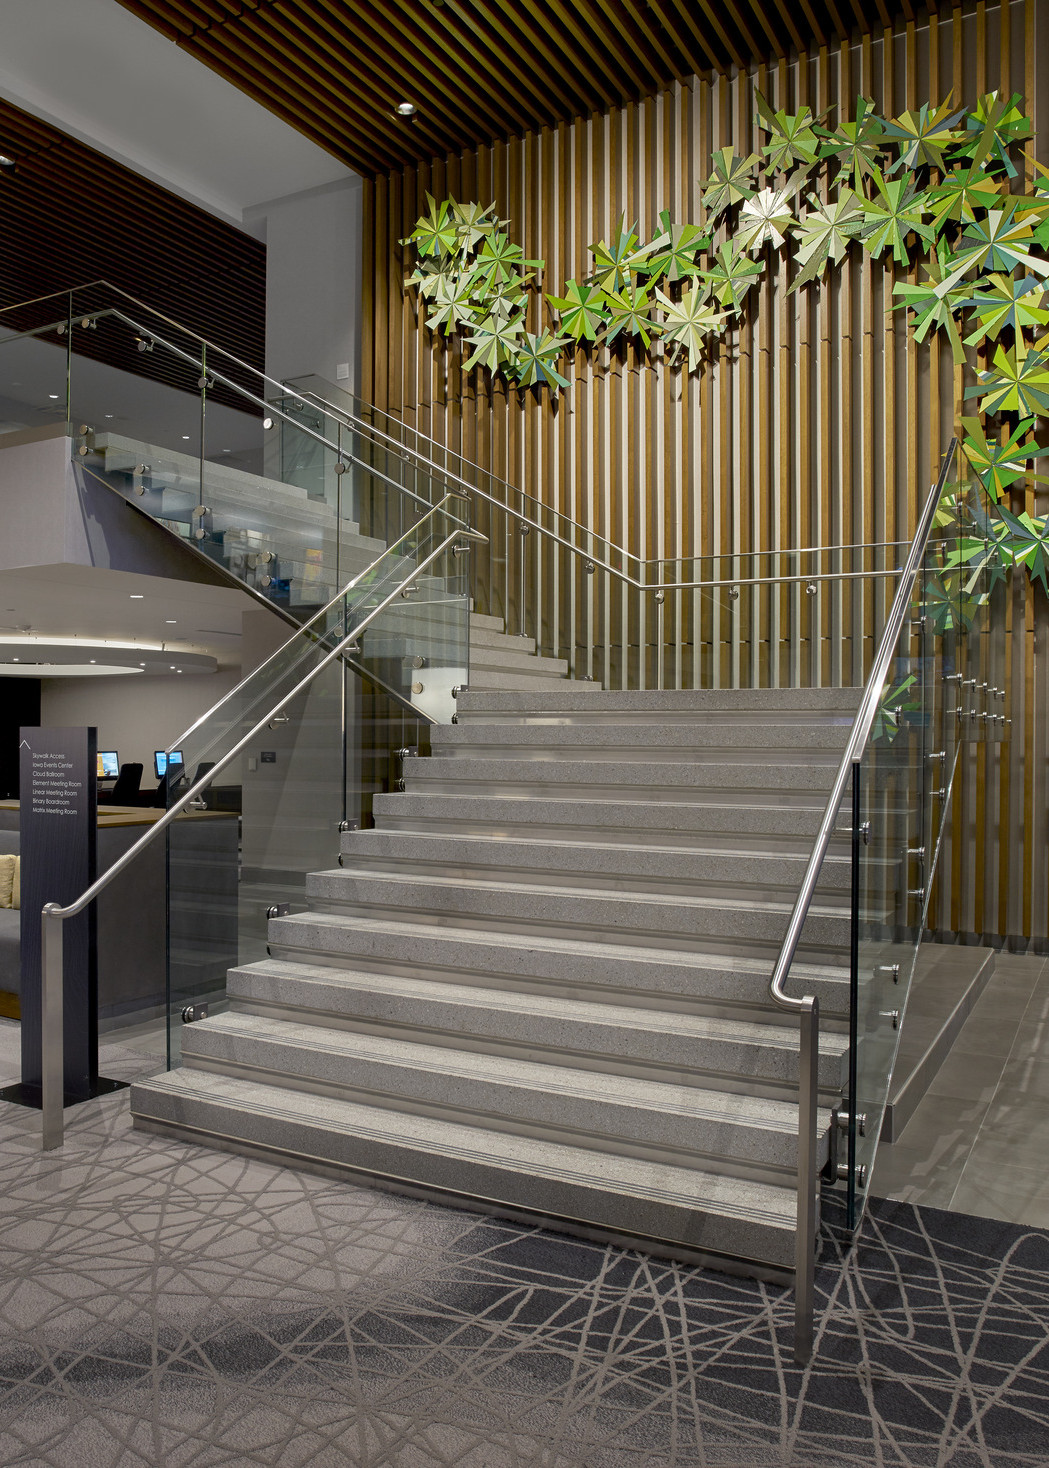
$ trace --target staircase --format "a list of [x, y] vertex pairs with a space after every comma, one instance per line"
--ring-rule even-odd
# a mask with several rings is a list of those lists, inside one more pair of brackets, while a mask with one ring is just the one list
[[[859, 697], [857, 689], [608, 693], [563, 679], [563, 666], [522, 670], [527, 643], [476, 617], [470, 691], [460, 694], [457, 724], [432, 730], [432, 757], [405, 761], [405, 792], [375, 797], [376, 829], [344, 834], [339, 866], [308, 878], [309, 910], [270, 921], [268, 959], [230, 971], [228, 1012], [183, 1028], [183, 1068], [135, 1085], [131, 1100], [136, 1126], [595, 1237], [637, 1242], [653, 1252], [789, 1279], [794, 1257], [798, 1055], [797, 1022], [768, 1003], [768, 978]], [[846, 1066], [847, 970], [837, 965], [848, 941], [849, 845], [832, 845], [792, 973], [791, 992], [818, 994], [824, 1018], [819, 1073], [823, 1157]]]

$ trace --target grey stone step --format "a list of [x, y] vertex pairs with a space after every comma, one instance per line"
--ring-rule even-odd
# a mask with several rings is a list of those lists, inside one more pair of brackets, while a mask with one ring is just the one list
[[673, 801], [682, 798], [748, 801], [768, 796], [772, 803], [803, 804], [816, 790], [826, 795], [833, 781], [834, 767], [800, 759], [800, 751], [774, 764], [705, 759], [701, 761], [617, 761], [612, 768], [608, 763], [569, 758], [529, 759], [472, 758], [468, 760], [416, 758], [405, 761], [404, 776], [407, 790], [423, 793], [452, 792], [465, 789], [475, 794], [578, 794], [594, 800], [620, 797], [626, 787], [638, 799]]
[[[471, 669], [469, 687], [475, 690], [498, 691], [518, 691], [527, 695], [532, 703], [544, 703], [546, 691], [571, 680], [541, 672], [533, 674], [525, 671], [493, 670], [479, 666]], [[582, 682], [571, 686], [594, 692], [601, 692], [601, 685]], [[542, 698], [537, 699], [537, 694], [543, 694]]]
[[[698, 896], [623, 889], [616, 890], [525, 882], [511, 884], [485, 878], [435, 874], [386, 874], [369, 866], [345, 866], [337, 870], [310, 873], [306, 883], [307, 899], [313, 909], [380, 916], [394, 911], [405, 921], [441, 919], [454, 922], [499, 924], [522, 934], [568, 931], [592, 941], [682, 944], [710, 938], [739, 943], [744, 953], [779, 948], [795, 898], [792, 892], [774, 900], [715, 892]], [[804, 925], [807, 946], [843, 951], [849, 940], [849, 919], [841, 904], [822, 903], [818, 894]]]
[[460, 697], [458, 713], [461, 724], [476, 720], [483, 722], [541, 722], [557, 715], [568, 717], [583, 715], [590, 720], [648, 723], [656, 713], [660, 724], [680, 720], [695, 721], [697, 714], [729, 716], [747, 720], [773, 715], [778, 723], [788, 717], [852, 724], [862, 689], [683, 690], [601, 691], [598, 687], [577, 682], [564, 682], [538, 708], [534, 700], [511, 691], [466, 691]]
[[762, 1263], [789, 1273], [793, 1259], [796, 1198], [792, 1189], [576, 1147], [284, 1089], [183, 1068], [133, 1085], [130, 1103], [136, 1126], [195, 1141], [254, 1151], [297, 1166], [310, 1165], [455, 1201], [493, 1211], [598, 1229], [629, 1239], [661, 1240], [666, 1246]]
[[[547, 838], [645, 844], [664, 842], [682, 848], [706, 848], [716, 843], [732, 850], [746, 850], [759, 840], [764, 850], [776, 849], [808, 856], [826, 804], [825, 791], [801, 792], [791, 804], [754, 801], [744, 804], [717, 801], [704, 792], [702, 801], [675, 790], [675, 800], [645, 799], [585, 798], [532, 789], [519, 795], [474, 794], [458, 782], [453, 792], [420, 792], [375, 795], [373, 813], [381, 829], [514, 834]], [[832, 838], [836, 846], [849, 842], [847, 824]]]
[[[570, 933], [587, 940], [679, 946], [710, 938], [740, 945], [740, 952], [761, 953], [779, 949], [794, 899], [777, 902], [727, 898], [719, 894], [709, 898], [578, 888], [527, 883], [513, 884], [457, 877], [394, 875], [344, 867], [307, 876], [306, 897], [314, 910], [384, 916], [393, 912], [406, 921], [450, 920], [468, 925], [498, 925], [524, 935]], [[803, 935], [807, 947], [828, 950], [844, 949], [849, 940], [849, 919], [840, 907], [812, 906]]]
[[[774, 1044], [777, 1059], [763, 1089], [777, 1095], [792, 1083], [780, 1068], [780, 1050], [798, 1047], [796, 1020], [778, 1024], [778, 1033], [768, 1034], [782, 1013], [760, 1015], [740, 1009], [735, 1026], [726, 1026], [722, 1018], [679, 1009], [646, 1007], [593, 987], [585, 999], [460, 981], [423, 965], [415, 972], [405, 963], [394, 973], [371, 971], [358, 967], [337, 970], [320, 964], [272, 958], [231, 970], [227, 989], [234, 1010], [325, 1027], [340, 1026], [439, 1047], [464, 1048], [591, 1071], [702, 1086], [708, 1074], [718, 1077], [718, 1087], [739, 1090], [744, 1081], [730, 1082], [722, 1068], [726, 1038], [758, 1037], [762, 1045]], [[835, 1086], [846, 1041], [840, 1033], [826, 1031], [820, 1035], [828, 1085]], [[745, 1083], [757, 1085], [760, 1077], [750, 1074]], [[704, 1064], [712, 1054], [716, 1064]]]
[[443, 726], [433, 731], [432, 746], [434, 757], [531, 759], [582, 758], [592, 761], [624, 760], [637, 762], [678, 761], [685, 759], [772, 763], [783, 760], [796, 763], [802, 753], [807, 764], [838, 768], [850, 729], [844, 725], [750, 721], [740, 724], [699, 721], [689, 724], [615, 724], [563, 723], [552, 721], [525, 725], [469, 723]]
[[502, 617], [479, 613], [470, 608], [471, 629], [490, 632], [505, 634], [505, 621]]
[[[807, 856], [762, 852], [684, 851], [671, 845], [647, 846], [610, 843], [530, 840], [519, 837], [457, 837], [414, 831], [369, 830], [346, 833], [341, 837], [342, 865], [393, 873], [436, 874], [518, 883], [542, 882], [637, 892], [651, 890], [661, 895], [732, 896], [745, 888], [752, 897], [764, 893], [781, 901], [798, 891], [807, 865]], [[832, 852], [824, 860], [819, 885], [822, 901], [848, 901], [852, 864], [846, 852]]]
[[[476, 1125], [685, 1166], [756, 1175], [797, 1170], [797, 1107], [790, 1102], [638, 1077], [604, 1074], [550, 1062], [421, 1044], [411, 1039], [333, 1029], [242, 1013], [227, 1013], [191, 1026], [183, 1034], [183, 1065], [239, 1077], [437, 1117], [466, 1125]], [[820, 1125], [825, 1156], [829, 1114], [822, 1115]]]
[[523, 656], [535, 655], [536, 650], [536, 642], [534, 637], [511, 635], [501, 630], [492, 630], [483, 626], [477, 626], [477, 614], [471, 614], [470, 623], [470, 639], [471, 649], [482, 648], [500, 651], [510, 651]]
[[[770, 1006], [768, 989], [772, 966], [767, 956], [741, 956], [735, 944], [730, 953], [636, 945], [625, 947], [568, 936], [529, 935], [526, 940], [510, 932], [372, 918], [306, 912], [270, 921], [268, 933], [271, 951], [277, 959], [405, 977], [424, 975], [438, 981], [589, 1002], [595, 996], [606, 1003], [659, 1007], [693, 1013], [750, 1006], [796, 1031], [796, 1018]], [[793, 995], [816, 994], [825, 1013], [845, 1013], [848, 1000], [848, 968], [844, 963], [810, 962], [800, 957], [792, 967], [786, 991]]]
[[490, 646], [470, 640], [470, 677], [475, 686], [479, 677], [486, 677], [491, 673], [527, 672], [534, 676], [556, 681], [567, 678], [568, 664], [566, 660], [541, 656], [523, 647]]

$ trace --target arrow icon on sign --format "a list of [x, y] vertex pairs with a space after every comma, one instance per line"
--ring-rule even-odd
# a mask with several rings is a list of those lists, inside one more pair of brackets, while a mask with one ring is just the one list
[[24, 747], [28, 749], [30, 748], [29, 742], [27, 740], [23, 739], [20, 743], [19, 749], [20, 748]]

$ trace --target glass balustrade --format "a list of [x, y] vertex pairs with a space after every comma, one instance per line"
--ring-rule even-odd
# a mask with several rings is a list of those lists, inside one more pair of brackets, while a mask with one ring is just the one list
[[927, 915], [953, 787], [980, 747], [1001, 740], [1005, 725], [995, 695], [989, 611], [994, 590], [1004, 579], [981, 483], [947, 483], [914, 587], [909, 616], [896, 646], [871, 733], [852, 771], [854, 892], [850, 1024], [851, 1073], [846, 1180], [849, 1227], [857, 1228], [872, 1185], [876, 1187], [876, 1159], [909, 997], [922, 960], [929, 957]]
[[402, 774], [404, 749], [427, 751], [432, 722], [451, 722], [455, 686], [465, 683], [469, 664], [468, 608], [461, 501], [447, 500], [424, 518], [170, 746], [183, 758], [168, 782], [172, 802], [243, 744], [203, 793], [196, 820], [174, 822], [168, 833], [170, 1051], [175, 1064], [182, 1013], [189, 1004], [223, 1005], [227, 969], [265, 956], [267, 914], [274, 908], [304, 909], [306, 875], [337, 864], [341, 828], [369, 824], [372, 795], [395, 788]]
[[[884, 622], [901, 547], [892, 545], [735, 552], [681, 559], [641, 559], [616, 545], [625, 527], [579, 524], [586, 511], [573, 505], [547, 505], [490, 474], [465, 457], [319, 378], [299, 378], [285, 387], [116, 289], [102, 284], [6, 313], [0, 320], [30, 319], [38, 340], [23, 349], [51, 355], [54, 366], [38, 369], [57, 390], [51, 419], [72, 422], [83, 472], [101, 478], [256, 592], [301, 621], [326, 600], [356, 566], [365, 565], [450, 488], [467, 488], [472, 522], [487, 538], [471, 559], [473, 609], [502, 618], [507, 631], [535, 639], [539, 653], [566, 660], [572, 677], [598, 680], [607, 688], [859, 686]], [[61, 405], [63, 371], [68, 385], [69, 409]], [[45, 331], [44, 313], [64, 311]], [[17, 421], [41, 419], [27, 408]]]

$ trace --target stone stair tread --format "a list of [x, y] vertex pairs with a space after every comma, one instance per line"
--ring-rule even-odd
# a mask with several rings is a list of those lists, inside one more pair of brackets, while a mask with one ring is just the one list
[[434, 757], [476, 757], [475, 749], [522, 749], [522, 758], [532, 757], [531, 750], [540, 751], [539, 758], [560, 757], [545, 751], [584, 750], [590, 756], [604, 748], [610, 750], [663, 748], [683, 752], [693, 749], [706, 753], [719, 749], [736, 750], [751, 748], [764, 755], [768, 750], [799, 747], [807, 754], [814, 750], [838, 757], [850, 733], [849, 725], [795, 722], [729, 724], [717, 722], [619, 724], [608, 722], [596, 723], [536, 722], [523, 725], [504, 722], [487, 724], [472, 719], [463, 724], [438, 726], [431, 732]]
[[[540, 669], [536, 673], [525, 669], [525, 659], [522, 659], [521, 670], [511, 670], [507, 668], [475, 668], [471, 673], [471, 687], [476, 691], [509, 691], [528, 692], [534, 698], [534, 693], [541, 692], [545, 695], [548, 689], [572, 681], [565, 675]], [[573, 685], [584, 690], [601, 691], [600, 684], [583, 682]]]
[[584, 697], [580, 682], [567, 682], [552, 692], [539, 711], [532, 702], [511, 691], [496, 692], [468, 690], [462, 696], [462, 711], [472, 717], [482, 714], [547, 718], [558, 712], [571, 713], [583, 708], [592, 715], [610, 712], [620, 715], [657, 712], [688, 715], [705, 711], [736, 711], [748, 718], [784, 711], [842, 714], [850, 726], [863, 690], [859, 688], [717, 690], [713, 689], [601, 691], [599, 698]]
[[473, 678], [476, 672], [485, 673], [488, 669], [510, 671], [530, 671], [534, 676], [546, 675], [557, 679], [566, 678], [568, 671], [568, 664], [566, 660], [538, 655], [524, 647], [490, 647], [483, 644], [478, 645], [471, 640], [470, 651], [470, 674]]
[[[548, 1061], [532, 1061], [387, 1037], [233, 1012], [199, 1023], [186, 1037], [186, 1045], [198, 1044], [207, 1032], [299, 1047], [308, 1054], [322, 1051], [348, 1062], [368, 1058], [420, 1069], [446, 1077], [470, 1077], [498, 1087], [516, 1085], [559, 1095], [568, 1104], [577, 1097], [613, 1105], [622, 1103], [699, 1119], [743, 1123], [759, 1129], [797, 1134], [797, 1107], [788, 1101], [576, 1068]], [[821, 1115], [821, 1128], [830, 1123], [828, 1113]]]
[[[371, 883], [393, 887], [404, 886], [409, 896], [412, 891], [441, 890], [537, 899], [578, 899], [590, 902], [622, 905], [628, 902], [672, 909], [691, 908], [701, 911], [713, 909], [745, 913], [756, 912], [787, 915], [793, 910], [793, 898], [730, 898], [720, 893], [705, 899], [702, 895], [631, 890], [606, 891], [599, 888], [516, 881], [509, 892], [507, 882], [486, 878], [436, 873], [384, 872], [371, 866], [359, 869], [348, 864], [338, 868], [311, 873], [307, 879], [307, 895], [315, 899], [322, 884]], [[814, 901], [809, 908], [810, 916], [841, 917], [841, 909]], [[356, 899], [351, 895], [335, 899], [351, 903]]]
[[[355, 857], [375, 863], [403, 863], [422, 869], [439, 862], [443, 867], [490, 869], [505, 873], [501, 880], [518, 882], [522, 871], [542, 870], [554, 876], [590, 874], [683, 882], [749, 882], [799, 887], [807, 862], [807, 855], [757, 849], [718, 849], [637, 843], [632, 845], [603, 841], [575, 841], [478, 834], [457, 836], [418, 830], [389, 831], [375, 829], [348, 833], [342, 838], [343, 870], [347, 870], [347, 859]], [[821, 870], [820, 885], [839, 885], [851, 879], [851, 858], [844, 850], [828, 852]]]
[[471, 629], [475, 627], [481, 630], [489, 630], [501, 634], [505, 634], [505, 621], [503, 617], [475, 612], [471, 606], [470, 615]]
[[797, 1201], [793, 1189], [725, 1174], [707, 1172], [438, 1119], [184, 1068], [133, 1085], [132, 1108], [137, 1121], [169, 1126], [181, 1135], [206, 1141], [209, 1135], [277, 1149], [290, 1157], [409, 1183], [495, 1204], [569, 1218], [580, 1217], [593, 1226], [630, 1231], [728, 1255], [764, 1260], [790, 1269]]
[[532, 655], [536, 650], [536, 639], [530, 636], [509, 634], [503, 631], [477, 625], [476, 614], [471, 614], [470, 623], [470, 649], [483, 648], [511, 650], [520, 655]]
[[[609, 962], [608, 945], [562, 936], [530, 934], [524, 940], [520, 935], [497, 929], [486, 932], [470, 928], [454, 929], [442, 924], [413, 923], [408, 927], [395, 919], [310, 911], [273, 920], [271, 927], [271, 941], [278, 945], [289, 928], [302, 921], [339, 931], [385, 936], [429, 946], [453, 944], [457, 947], [490, 948], [518, 951], [524, 946], [529, 952], [588, 958], [603, 966]], [[708, 966], [749, 974], [769, 981], [770, 969], [767, 960], [743, 955], [708, 955], [702, 952], [637, 945], [624, 952], [621, 957], [633, 967], [647, 962], [676, 967], [689, 971]], [[835, 980], [848, 978], [848, 966], [795, 961], [791, 968], [791, 977], [799, 983], [813, 975]]]
[[[452, 1006], [511, 1011], [527, 1016], [555, 1020], [568, 1020], [697, 1039], [734, 1038], [765, 1043], [778, 1049], [797, 1050], [797, 1039], [793, 1027], [774, 1026], [740, 1019], [726, 1019], [669, 1009], [642, 1008], [602, 1001], [585, 1001], [523, 991], [497, 990], [429, 978], [413, 980], [410, 976], [336, 969], [297, 961], [266, 959], [231, 970], [231, 993], [239, 999], [252, 997], [252, 980], [269, 980], [288, 985], [317, 983], [336, 992], [364, 992]], [[847, 1050], [847, 1037], [831, 1031], [821, 1031], [820, 1050], [839, 1057]]]
[[423, 788], [437, 782], [468, 781], [470, 785], [517, 783], [523, 784], [576, 785], [599, 791], [603, 787], [617, 792], [624, 786], [638, 786], [663, 790], [667, 785], [679, 789], [731, 788], [803, 791], [830, 790], [835, 766], [829, 763], [815, 765], [798, 757], [801, 751], [769, 751], [779, 758], [762, 762], [732, 763], [718, 760], [597, 762], [568, 758], [473, 758], [467, 761], [450, 758], [419, 758], [405, 762], [405, 783], [416, 782]]
[[[540, 794], [477, 794], [457, 789], [454, 793], [428, 790], [374, 796], [373, 810], [379, 829], [405, 829], [400, 823], [410, 821], [414, 830], [418, 822], [444, 820], [460, 824], [469, 821], [488, 826], [520, 825], [535, 828], [551, 825], [559, 830], [592, 827], [606, 833], [613, 829], [621, 840], [636, 831], [684, 839], [709, 837], [713, 833], [776, 835], [798, 839], [807, 856], [824, 810], [825, 792], [813, 792], [808, 806], [760, 803], [689, 802], [679, 798], [672, 802], [647, 799], [594, 799], [579, 795], [559, 795], [546, 791]], [[840, 840], [848, 840], [848, 829], [842, 828]]]
[[[537, 1060], [429, 1044], [414, 1039], [312, 1025], [236, 1011], [199, 1022], [183, 1037], [182, 1064], [189, 1069], [216, 1069], [227, 1075], [248, 1069], [279, 1076], [283, 1086], [308, 1081], [347, 1091], [374, 1092], [381, 1105], [385, 1096], [451, 1111], [470, 1111], [479, 1119], [516, 1118], [558, 1130], [674, 1147], [687, 1154], [731, 1155], [735, 1148], [757, 1166], [775, 1165], [797, 1143], [798, 1109], [793, 1101], [690, 1085], [666, 1078], [649, 1079], [576, 1067], [553, 1060]], [[830, 1124], [829, 1109], [819, 1114], [820, 1136]]]

